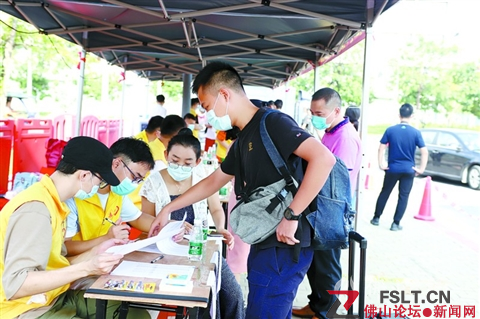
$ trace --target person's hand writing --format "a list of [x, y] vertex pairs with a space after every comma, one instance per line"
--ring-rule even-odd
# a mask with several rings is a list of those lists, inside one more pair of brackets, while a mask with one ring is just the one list
[[108, 231], [108, 237], [111, 238], [124, 239], [128, 239], [129, 236], [130, 226], [126, 224], [122, 224], [121, 219], [119, 219], [116, 224], [111, 226]]
[[284, 217], [278, 226], [276, 230], [277, 239], [280, 243], [281, 242], [285, 243], [289, 245], [294, 245], [300, 242], [299, 241], [299, 240], [294, 237], [296, 236], [294, 236], [298, 226], [298, 221], [290, 220], [286, 220]]

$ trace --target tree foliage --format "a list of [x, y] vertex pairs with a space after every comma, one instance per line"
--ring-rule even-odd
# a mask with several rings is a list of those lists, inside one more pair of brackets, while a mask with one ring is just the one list
[[[0, 58], [1, 62], [0, 73], [0, 92], [4, 94], [13, 93], [27, 94], [28, 81], [31, 81], [33, 97], [38, 101], [48, 97], [53, 101], [59, 102], [59, 107], [68, 108], [76, 98], [76, 87], [79, 76], [78, 68], [80, 47], [56, 36], [39, 34], [35, 28], [29, 24], [1, 12], [0, 17], [4, 23], [0, 25], [0, 39], [3, 44], [12, 41], [13, 45], [10, 53], [5, 45], [0, 46]], [[99, 101], [101, 97], [102, 85], [102, 76], [104, 72], [108, 72], [108, 91], [111, 96], [118, 96], [121, 91], [121, 85], [119, 81], [121, 69], [111, 67], [105, 68], [106, 63], [95, 55], [87, 54], [84, 82], [84, 95]], [[7, 68], [9, 70], [8, 74], [4, 73]], [[10, 60], [8, 54], [12, 55]]]
[[464, 112], [468, 112], [473, 114], [479, 119], [480, 117], [480, 63], [475, 63], [471, 62], [469, 63], [453, 65], [451, 72], [451, 78], [453, 83], [452, 88], [453, 96], [453, 101], [459, 104]]
[[[363, 61], [363, 56], [364, 42], [360, 43], [332, 61], [317, 68], [317, 77], [318, 81], [317, 90], [323, 87], [329, 87], [336, 90], [341, 95], [344, 106], [352, 104], [360, 105], [362, 97], [362, 83]], [[309, 72], [296, 78], [289, 83], [289, 86], [294, 88], [298, 91], [314, 93], [314, 72]]]
[[468, 112], [480, 118], [480, 94], [478, 89], [480, 85], [480, 63], [469, 62], [463, 63], [457, 62], [457, 47], [448, 45], [419, 37], [408, 44], [398, 57], [392, 58], [392, 66], [395, 71], [392, 80], [392, 88], [396, 88], [399, 93], [399, 100], [414, 105], [419, 109], [429, 109], [438, 112], [463, 111]]

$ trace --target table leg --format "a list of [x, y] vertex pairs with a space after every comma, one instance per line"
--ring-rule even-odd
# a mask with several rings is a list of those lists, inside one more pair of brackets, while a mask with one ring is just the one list
[[198, 314], [199, 310], [198, 307], [193, 307], [188, 310], [189, 315], [189, 319], [199, 319], [199, 312]]
[[186, 318], [185, 315], [185, 309], [186, 309], [185, 307], [177, 306], [176, 311], [176, 315], [175, 319], [182, 319]]
[[[224, 203], [222, 203], [222, 207], [224, 212], [225, 218], [225, 222], [224, 229], [228, 229], [229, 218], [228, 209], [228, 202]], [[225, 259], [226, 258], [227, 248], [226, 244], [223, 241], [222, 246], [222, 255]]]
[[96, 301], [96, 319], [106, 319], [106, 311], [108, 300], [104, 300], [98, 299]]
[[119, 313], [119, 319], [126, 319], [128, 314], [129, 306], [128, 302], [122, 301], [120, 306]]

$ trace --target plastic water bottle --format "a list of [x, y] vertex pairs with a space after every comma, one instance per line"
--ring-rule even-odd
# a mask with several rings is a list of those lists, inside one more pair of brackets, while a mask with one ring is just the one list
[[209, 225], [208, 227], [207, 210], [207, 205], [205, 200], [201, 200], [197, 205], [198, 205], [198, 209], [197, 213], [195, 217], [196, 219], [200, 219], [202, 222], [202, 226], [203, 240], [204, 244], [207, 240], [208, 232]]
[[202, 257], [203, 249], [203, 240], [202, 221], [199, 219], [195, 219], [194, 222], [193, 232], [192, 232], [189, 244], [189, 259], [192, 261], [200, 261]]

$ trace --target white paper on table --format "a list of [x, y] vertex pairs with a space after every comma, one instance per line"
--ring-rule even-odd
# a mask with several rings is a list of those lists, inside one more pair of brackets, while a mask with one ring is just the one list
[[110, 275], [123, 276], [129, 276], [138, 277], [139, 275], [142, 277], [160, 279], [164, 279], [168, 278], [168, 276], [173, 274], [178, 275], [185, 275], [187, 276], [186, 280], [191, 280], [193, 274], [196, 266], [175, 265], [161, 264], [154, 264], [142, 262], [124, 261], [119, 264], [119, 265]]
[[180, 256], [188, 256], [188, 252], [189, 246], [185, 245], [181, 245], [171, 241], [164, 240], [139, 249], [139, 251], [143, 252], [154, 253], [161, 253], [169, 255]]
[[158, 250], [163, 253], [168, 255], [183, 256], [188, 256], [189, 249], [189, 245], [181, 245], [175, 242], [170, 238], [170, 240], [166, 240], [158, 241], [156, 244]]
[[155, 243], [148, 246], [144, 247], [140, 249], [138, 250], [142, 252], [155, 253], [161, 253], [160, 251], [157, 247], [156, 243]]
[[186, 215], [185, 213], [183, 221], [170, 222], [164, 227], [163, 227], [159, 234], [153, 237], [141, 240], [123, 245], [114, 246], [109, 248], [106, 252], [109, 253], [120, 254], [125, 255], [132, 252], [162, 241], [170, 241], [175, 244], [177, 244], [173, 241], [172, 237], [178, 234], [181, 230], [183, 226]]

